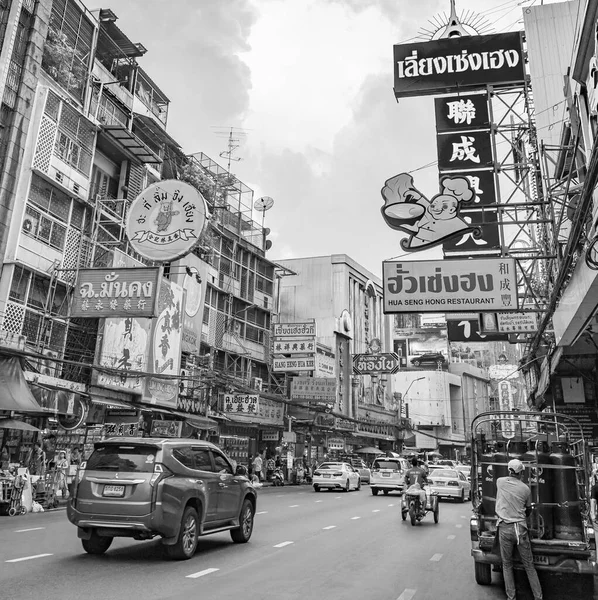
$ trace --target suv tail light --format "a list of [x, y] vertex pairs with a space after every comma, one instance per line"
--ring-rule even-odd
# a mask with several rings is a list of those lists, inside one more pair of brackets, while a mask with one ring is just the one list
[[72, 486], [71, 497], [71, 501], [76, 501], [78, 491], [78, 487], [82, 480], [86, 466], [86, 461], [82, 461], [78, 467], [76, 473]]
[[160, 463], [156, 463], [154, 466], [154, 470], [149, 481], [150, 486], [154, 487], [159, 481], [168, 477], [172, 476], [172, 473], [167, 467]]

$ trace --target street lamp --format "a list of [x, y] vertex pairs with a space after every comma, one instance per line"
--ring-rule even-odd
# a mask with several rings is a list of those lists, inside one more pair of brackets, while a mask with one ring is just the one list
[[402, 405], [407, 397], [409, 391], [412, 385], [416, 382], [425, 379], [425, 377], [420, 377], [411, 381], [405, 392], [402, 396], [399, 402], [399, 415], [400, 417], [402, 406]]

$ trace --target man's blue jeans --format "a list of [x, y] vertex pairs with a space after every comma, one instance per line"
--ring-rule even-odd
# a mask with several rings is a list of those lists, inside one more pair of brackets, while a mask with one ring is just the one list
[[507, 596], [507, 600], [516, 600], [516, 592], [513, 565], [513, 555], [516, 545], [517, 547], [533, 593], [534, 600], [542, 600], [542, 591], [534, 564], [528, 531], [525, 523], [501, 523], [499, 526], [499, 539], [505, 586]]

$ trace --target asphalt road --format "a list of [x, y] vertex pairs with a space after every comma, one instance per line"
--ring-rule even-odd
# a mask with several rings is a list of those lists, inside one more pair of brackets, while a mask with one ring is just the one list
[[[490, 600], [505, 598], [501, 575], [493, 573], [493, 586], [483, 587], [475, 584], [469, 541], [470, 504], [441, 502], [439, 524], [434, 524], [431, 514], [416, 528], [401, 520], [398, 495], [372, 496], [367, 485], [359, 492], [344, 493], [328, 492], [314, 493], [309, 486], [260, 489], [254, 534], [246, 545], [232, 544], [228, 532], [201, 538], [196, 556], [188, 561], [176, 562], [165, 560], [159, 540], [140, 542], [117, 538], [105, 556], [95, 557], [84, 553], [74, 527], [67, 521], [64, 509], [19, 517], [0, 517], [0, 600], [138, 600], [186, 600], [197, 597], [219, 600], [244, 598], [270, 600], [320, 599], [411, 600], [461, 599]], [[562, 600], [592, 598], [577, 580], [542, 578], [546, 600]], [[517, 600], [527, 600], [530, 596], [524, 593]]]

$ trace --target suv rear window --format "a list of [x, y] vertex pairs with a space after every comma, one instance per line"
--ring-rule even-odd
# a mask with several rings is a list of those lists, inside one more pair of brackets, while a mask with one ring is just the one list
[[401, 465], [398, 461], [388, 460], [375, 460], [373, 467], [376, 469], [390, 469], [398, 471], [402, 470], [401, 469]]
[[111, 445], [100, 446], [95, 449], [87, 462], [87, 470], [126, 472], [153, 472], [156, 453], [158, 449], [142, 445], [126, 445], [128, 444], [117, 445], [109, 444]]

